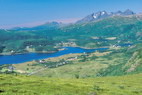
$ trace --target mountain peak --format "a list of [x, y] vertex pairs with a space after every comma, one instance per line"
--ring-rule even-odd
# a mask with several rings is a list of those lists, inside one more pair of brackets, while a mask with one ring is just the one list
[[135, 13], [129, 9], [127, 9], [127, 10], [123, 12], [119, 10], [120, 11], [115, 12], [111, 12], [109, 13], [104, 10], [105, 11], [99, 11], [95, 13], [93, 13], [78, 21], [76, 22], [79, 23], [84, 23], [97, 20], [102, 19], [113, 16], [117, 15], [115, 16], [119, 15], [124, 16], [130, 15], [134, 15]]
[[135, 14], [132, 10], [128, 9], [122, 13], [125, 15], [131, 15]]
[[47, 22], [44, 24], [42, 25], [58, 25], [62, 23], [54, 21], [52, 22]]
[[119, 10], [120, 11], [114, 12], [114, 15], [121, 15], [123, 12]]
[[81, 20], [80, 20], [76, 23], [83, 23], [93, 21], [99, 19], [108, 17], [110, 15], [105, 11], [98, 11], [100, 12], [93, 13], [87, 16]]

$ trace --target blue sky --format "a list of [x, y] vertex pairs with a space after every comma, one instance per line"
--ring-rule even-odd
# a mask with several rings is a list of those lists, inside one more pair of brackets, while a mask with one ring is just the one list
[[142, 0], [0, 0], [0, 28], [6, 28], [18, 26], [31, 26], [41, 24], [45, 22], [52, 21], [56, 21], [71, 22], [81, 18], [87, 15], [101, 10], [105, 10], [110, 12], [113, 11], [121, 10], [123, 11], [127, 9], [130, 9], [136, 12], [142, 12]]

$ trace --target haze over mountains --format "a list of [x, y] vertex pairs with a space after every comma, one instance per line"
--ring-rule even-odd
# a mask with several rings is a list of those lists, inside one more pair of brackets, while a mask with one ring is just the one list
[[58, 27], [63, 25], [63, 24], [58, 22], [52, 21], [54, 22], [48, 22], [44, 24], [38, 26], [32, 27], [16, 27], [11, 29], [14, 30], [20, 30], [18, 31], [25, 30], [23, 31], [30, 30], [38, 30], [47, 29], [51, 29], [58, 28]]

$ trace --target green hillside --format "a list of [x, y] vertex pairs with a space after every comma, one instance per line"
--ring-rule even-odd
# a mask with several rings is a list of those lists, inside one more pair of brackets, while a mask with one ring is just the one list
[[127, 61], [128, 62], [124, 62], [119, 64], [114, 64], [114, 65], [112, 64], [107, 67], [107, 68], [100, 70], [100, 73], [99, 71], [98, 75], [105, 76], [114, 76], [128, 74], [134, 74], [141, 73], [142, 71], [142, 48], [140, 48], [141, 44], [140, 44], [136, 46], [135, 47], [128, 50], [127, 53], [133, 52], [131, 56]]
[[142, 95], [142, 74], [138, 74], [134, 75], [130, 75], [117, 77], [103, 77], [92, 79], [61, 79], [55, 78], [57, 79], [49, 78], [29, 76], [25, 76], [7, 75], [0, 75], [0, 94], [3, 95]]
[[[133, 54], [124, 54], [121, 52], [118, 53], [113, 53], [102, 56], [95, 57], [97, 56], [90, 57], [92, 54], [86, 58], [88, 59], [82, 62], [81, 62], [77, 60], [72, 61], [72, 64], [64, 65], [66, 66], [61, 66], [56, 68], [52, 68], [46, 69], [42, 71], [40, 71], [34, 74], [34, 75], [39, 76], [43, 76], [63, 78], [76, 78], [77, 75], [80, 78], [84, 78], [102, 76], [117, 76], [129, 74], [138, 73], [142, 73], [142, 70], [141, 65], [142, 67], [141, 61], [142, 57], [137, 58], [132, 60], [136, 52]], [[139, 56], [141, 55], [136, 55]], [[96, 59], [91, 59], [94, 58]], [[48, 62], [47, 63], [48, 65]]]

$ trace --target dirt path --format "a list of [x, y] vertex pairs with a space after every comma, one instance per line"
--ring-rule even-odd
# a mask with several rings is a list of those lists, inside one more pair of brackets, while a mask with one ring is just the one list
[[26, 75], [28, 75], [28, 76], [32, 75], [41, 71], [43, 71], [49, 68], [47, 67], [45, 68], [43, 68], [36, 71], [32, 72]]

